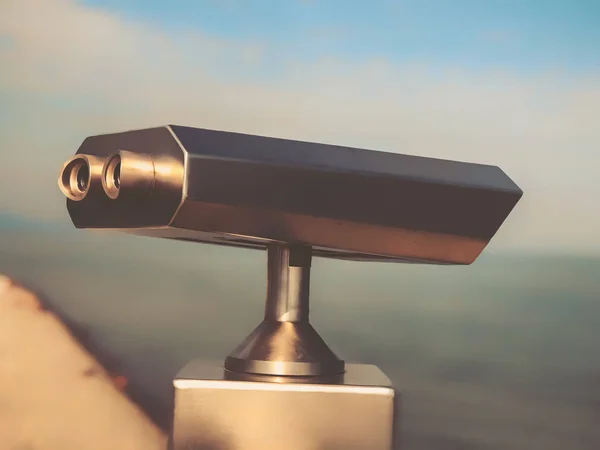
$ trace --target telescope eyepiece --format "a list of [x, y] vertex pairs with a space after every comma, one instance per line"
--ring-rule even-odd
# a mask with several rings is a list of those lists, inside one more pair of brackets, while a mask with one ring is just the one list
[[103, 167], [101, 179], [104, 191], [110, 199], [115, 200], [124, 195], [131, 197], [137, 197], [149, 194], [153, 190], [155, 179], [155, 170], [154, 161], [149, 155], [121, 150], [108, 157]]
[[86, 197], [91, 187], [94, 182], [95, 174], [97, 175], [102, 166], [100, 158], [92, 156], [79, 154], [68, 160], [63, 166], [58, 180], [58, 184], [61, 191], [66, 197], [74, 201], [81, 201]]
[[119, 153], [117, 153], [110, 156], [103, 168], [102, 181], [104, 190], [108, 197], [115, 200], [119, 195], [121, 183], [121, 157]]

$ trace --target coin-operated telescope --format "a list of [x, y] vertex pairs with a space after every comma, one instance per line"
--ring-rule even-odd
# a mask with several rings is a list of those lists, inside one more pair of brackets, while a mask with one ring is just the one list
[[387, 450], [393, 448], [396, 435], [393, 427], [399, 411], [399, 394], [381, 370], [371, 365], [345, 363], [330, 349], [309, 322], [309, 284], [312, 257], [325, 257], [352, 260], [467, 265], [477, 258], [521, 197], [523, 192], [497, 167], [312, 143], [177, 126], [170, 126], [88, 137], [74, 156], [63, 165], [58, 185], [67, 198], [67, 208], [75, 227], [116, 229], [140, 235], [267, 250], [268, 279], [264, 321], [218, 365], [196, 360], [184, 367], [175, 378], [174, 416], [170, 444], [173, 450], [256, 450]]

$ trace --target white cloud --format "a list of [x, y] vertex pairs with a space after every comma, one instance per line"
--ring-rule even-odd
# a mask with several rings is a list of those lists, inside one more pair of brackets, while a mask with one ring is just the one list
[[[473, 74], [457, 70], [434, 74], [424, 65], [398, 66], [384, 60], [346, 62], [331, 57], [300, 64], [293, 55], [273, 56], [267, 44], [226, 41], [186, 30], [174, 33], [65, 0], [6, 0], [0, 4], [0, 62], [0, 91], [8, 98], [0, 108], [0, 143], [3, 155], [0, 208], [47, 216], [64, 216], [64, 208], [54, 181], [60, 162], [74, 152], [86, 135], [171, 123], [349, 145], [499, 165], [525, 190], [525, 197], [497, 238], [498, 245], [509, 245], [577, 249], [600, 248], [600, 214], [597, 210], [600, 131], [600, 83], [599, 79], [552, 74], [525, 77], [502, 72]], [[10, 188], [25, 177], [28, 185], [21, 191]], [[279, 70], [274, 76], [265, 71], [274, 60]]]

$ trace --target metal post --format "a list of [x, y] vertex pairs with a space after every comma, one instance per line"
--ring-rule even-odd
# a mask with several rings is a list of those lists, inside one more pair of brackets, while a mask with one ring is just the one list
[[344, 372], [344, 362], [336, 356], [314, 329], [309, 322], [309, 302], [310, 272], [312, 251], [311, 247], [279, 244], [273, 244], [268, 246], [268, 285], [264, 321], [225, 359], [225, 368], [231, 372], [281, 376], [319, 376], [340, 374]]

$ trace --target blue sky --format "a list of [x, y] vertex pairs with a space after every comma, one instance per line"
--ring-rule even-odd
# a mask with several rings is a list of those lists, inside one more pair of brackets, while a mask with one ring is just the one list
[[600, 254], [600, 225], [598, 169], [600, 158], [600, 1], [512, 0], [328, 1], [287, 1], [21, 0], [2, 0], [0, 10], [0, 211], [41, 220], [68, 221], [56, 180], [58, 170], [86, 136], [171, 123], [495, 165], [501, 167], [526, 193], [493, 242], [498, 247]]
[[275, 64], [282, 53], [293, 51], [297, 58], [311, 59], [324, 55], [333, 55], [351, 60], [361, 60], [382, 57], [399, 63], [412, 61], [427, 62], [432, 68], [456, 65], [473, 70], [502, 67], [522, 72], [553, 70], [569, 72], [597, 70], [600, 66], [600, 2], [596, 0], [451, 0], [347, 1], [339, 0], [319, 1], [233, 0], [213, 1], [175, 0], [170, 1], [118, 0], [86, 0], [86, 4], [114, 11], [132, 19], [149, 21], [171, 30], [193, 29], [224, 38], [269, 43], [271, 51], [269, 63]]

